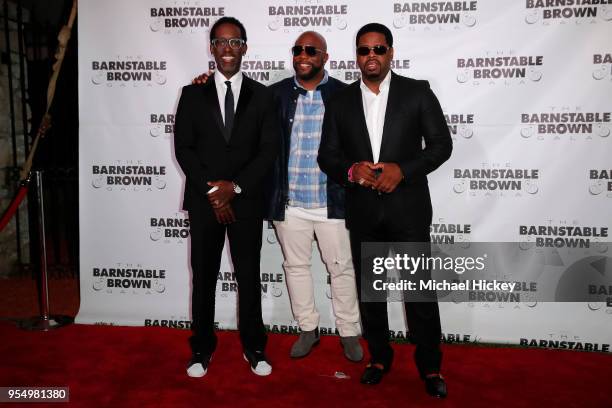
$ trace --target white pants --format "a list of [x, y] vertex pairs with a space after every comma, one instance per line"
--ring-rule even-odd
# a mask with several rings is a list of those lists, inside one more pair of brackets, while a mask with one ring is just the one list
[[285, 260], [283, 264], [294, 317], [297, 321], [302, 331], [311, 331], [318, 327], [320, 316], [315, 306], [312, 274], [311, 271], [312, 245], [316, 235], [323, 260], [331, 277], [332, 306], [336, 320], [336, 327], [342, 337], [360, 335], [358, 299], [356, 291], [355, 276], [350, 247], [349, 234], [344, 222], [330, 221], [314, 221], [286, 214], [285, 221], [274, 223], [278, 238], [282, 248]]

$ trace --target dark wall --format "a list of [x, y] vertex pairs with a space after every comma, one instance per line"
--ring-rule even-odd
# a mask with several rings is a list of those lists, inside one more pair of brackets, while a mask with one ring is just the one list
[[[54, 99], [50, 109], [53, 124], [41, 141], [34, 162], [33, 169], [42, 169], [44, 173], [45, 229], [46, 233], [47, 259], [50, 275], [78, 274], [78, 83], [77, 58], [78, 54], [77, 17], [57, 82]], [[67, 21], [72, 5], [72, 0], [23, 1], [22, 5], [30, 10], [30, 22], [24, 26], [24, 35], [27, 51], [28, 101], [31, 112], [31, 141], [34, 137], [46, 108], [47, 92], [49, 80], [55, 60], [54, 53], [57, 46], [57, 35], [60, 29]], [[29, 192], [30, 248], [30, 258], [32, 262], [32, 273], [36, 274], [39, 269], [40, 247], [35, 189], [33, 184]]]

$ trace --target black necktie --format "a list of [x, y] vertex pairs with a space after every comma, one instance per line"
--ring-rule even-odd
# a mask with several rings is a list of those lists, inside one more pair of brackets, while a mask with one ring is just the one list
[[233, 125], [234, 117], [234, 98], [232, 90], [230, 81], [225, 81], [227, 88], [225, 99], [225, 136], [227, 141], [229, 141]]

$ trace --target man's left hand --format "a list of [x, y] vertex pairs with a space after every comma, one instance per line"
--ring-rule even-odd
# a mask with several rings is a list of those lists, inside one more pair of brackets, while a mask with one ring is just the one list
[[379, 191], [386, 193], [390, 193], [394, 191], [397, 186], [402, 180], [404, 176], [399, 166], [395, 163], [380, 163], [379, 161], [378, 165], [382, 168], [382, 172], [378, 176], [376, 182], [373, 186], [373, 188]]
[[218, 189], [212, 193], [208, 193], [208, 198], [210, 203], [214, 209], [222, 208], [229, 204], [236, 194], [234, 191], [234, 186], [232, 182], [225, 180], [220, 180], [216, 181], [208, 182], [207, 184], [212, 187], [218, 187]]

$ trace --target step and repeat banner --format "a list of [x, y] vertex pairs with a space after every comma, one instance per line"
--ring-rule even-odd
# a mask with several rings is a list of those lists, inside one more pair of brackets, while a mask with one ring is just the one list
[[[293, 74], [290, 49], [300, 32], [313, 29], [326, 36], [330, 58], [326, 67], [330, 75], [348, 83], [360, 78], [355, 61], [355, 32], [364, 24], [375, 21], [389, 26], [395, 37], [393, 69], [399, 74], [429, 81], [443, 107], [454, 142], [453, 157], [429, 177], [435, 216], [431, 231], [434, 242], [523, 242], [544, 247], [576, 246], [587, 254], [597, 242], [609, 242], [612, 208], [612, 1], [496, 0], [395, 2], [354, 2], [335, 0], [206, 1], [202, 0], [80, 0], [79, 5], [80, 192], [81, 308], [76, 321], [82, 323], [190, 328], [189, 218], [180, 208], [184, 179], [173, 153], [173, 123], [180, 90], [195, 76], [215, 66], [208, 48], [210, 26], [221, 16], [234, 16], [244, 23], [248, 36], [248, 51], [242, 62], [245, 74], [268, 85]], [[612, 340], [612, 301], [588, 303], [497, 302], [493, 294], [485, 294], [485, 301], [440, 304], [445, 342], [498, 342], [531, 346], [608, 351]], [[296, 332], [282, 266], [282, 255], [273, 230], [263, 224], [262, 275], [263, 318], [273, 332]], [[236, 328], [237, 286], [226, 248], [218, 278], [216, 320], [220, 329]], [[314, 245], [313, 272], [323, 333], [335, 333], [328, 276]], [[398, 303], [389, 305], [393, 337], [406, 337], [404, 317]], [[610, 273], [612, 253], [599, 254], [598, 273]]]

